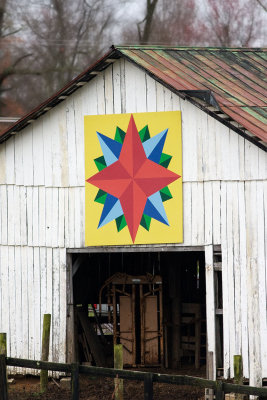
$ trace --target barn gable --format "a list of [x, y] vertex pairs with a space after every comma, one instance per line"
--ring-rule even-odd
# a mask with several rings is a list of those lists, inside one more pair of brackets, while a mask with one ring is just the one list
[[[85, 115], [180, 110], [182, 115], [184, 224], [184, 242], [175, 246], [182, 249], [192, 247], [205, 251], [207, 276], [206, 283], [211, 283], [214, 278], [214, 249], [220, 246], [222, 258], [224, 333], [224, 366], [225, 376], [233, 376], [233, 354], [243, 354], [244, 375], [250, 378], [252, 384], [260, 384], [263, 377], [267, 377], [266, 304], [267, 283], [266, 276], [266, 225], [267, 188], [266, 184], [267, 164], [262, 135], [256, 136], [256, 130], [250, 135], [232, 121], [226, 121], [221, 114], [212, 115], [211, 107], [217, 108], [194, 94], [180, 93], [154, 79], [149, 72], [124, 58], [110, 59], [115, 50], [95, 66], [96, 71], [108, 59], [110, 65], [93, 74], [93, 69], [86, 71], [91, 81], [84, 83], [85, 74], [73, 82], [78, 89], [65, 98], [64, 90], [17, 124], [4, 134], [0, 146], [0, 241], [1, 305], [0, 330], [8, 332], [9, 344], [9, 355], [39, 359], [40, 355], [41, 315], [45, 312], [51, 312], [53, 317], [53, 337], [51, 357], [54, 361], [65, 361], [70, 346], [66, 337], [66, 315], [71, 303], [67, 289], [67, 254], [84, 249], [84, 134], [83, 119]], [[216, 353], [214, 289], [207, 293], [207, 315], [208, 351]], [[48, 110], [51, 101], [58, 102], [53, 108]]]

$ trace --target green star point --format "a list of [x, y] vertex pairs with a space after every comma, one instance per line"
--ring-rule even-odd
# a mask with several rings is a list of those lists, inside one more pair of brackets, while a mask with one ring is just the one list
[[99, 189], [97, 194], [94, 200], [96, 202], [101, 204], [105, 204], [106, 199], [107, 195], [107, 193], [100, 189]]
[[142, 143], [149, 139], [150, 137], [149, 128], [148, 130], [148, 125], [147, 125], [139, 131], [139, 135], [142, 142]]
[[98, 170], [99, 171], [100, 171], [107, 167], [104, 156], [100, 156], [102, 157], [99, 157], [95, 159], [94, 160], [96, 166]]
[[164, 202], [171, 199], [173, 197], [168, 187], [166, 185], [166, 187], [160, 190], [160, 193], [162, 201]]
[[126, 220], [124, 215], [119, 216], [121, 217], [116, 218], [116, 224], [118, 233], [119, 232], [125, 227], [127, 226]]
[[143, 214], [140, 224], [142, 227], [148, 231], [149, 231], [151, 222], [151, 217], [145, 214]]
[[117, 127], [116, 126], [115, 140], [120, 143], [122, 144], [124, 140], [126, 134], [121, 128]]
[[172, 156], [164, 153], [162, 153], [161, 156], [160, 161], [160, 165], [166, 168], [168, 168], [169, 165], [172, 158]]

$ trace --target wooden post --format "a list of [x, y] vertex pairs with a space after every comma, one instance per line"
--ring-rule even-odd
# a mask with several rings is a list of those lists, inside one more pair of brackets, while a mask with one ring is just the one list
[[[243, 385], [243, 369], [242, 356], [240, 355], [234, 355], [234, 383], [239, 385]], [[243, 399], [243, 395], [241, 394], [236, 394], [235, 397], [237, 400], [241, 400]]]
[[7, 356], [7, 348], [6, 333], [0, 333], [0, 354], [2, 354], [6, 356]]
[[153, 400], [153, 374], [151, 373], [146, 373], [144, 380], [144, 400]]
[[[116, 345], [115, 343], [114, 348], [114, 369], [123, 369], [123, 345], [121, 344]], [[115, 378], [114, 381], [115, 388], [114, 391], [115, 396], [115, 400], [123, 400], [123, 379]]]
[[[214, 373], [213, 370], [214, 363], [213, 362], [213, 352], [207, 352], [207, 379], [213, 380]], [[213, 389], [205, 389], [205, 400], [213, 400], [214, 396], [214, 392]]]
[[223, 384], [221, 381], [217, 381], [216, 384], [216, 400], [224, 400]]
[[72, 395], [71, 399], [74, 400], [79, 400], [79, 364], [77, 363], [72, 363], [71, 366], [71, 381]]
[[[44, 361], [48, 361], [49, 349], [50, 332], [51, 320], [51, 314], [44, 314], [43, 319], [43, 323], [42, 344], [42, 349], [41, 360]], [[44, 370], [41, 370], [40, 375], [40, 389], [41, 393], [43, 393], [47, 391], [48, 379], [48, 371]]]
[[6, 364], [6, 357], [4, 354], [0, 354], [0, 400], [8, 400], [7, 377]]

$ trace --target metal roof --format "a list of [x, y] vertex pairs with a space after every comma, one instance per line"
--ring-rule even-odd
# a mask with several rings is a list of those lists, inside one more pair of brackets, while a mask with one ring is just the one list
[[68, 84], [60, 91], [15, 124], [0, 136], [0, 142], [7, 139], [10, 135], [21, 129], [69, 95], [95, 76], [98, 72], [102, 71], [118, 58], [124, 57], [146, 71], [147, 73], [180, 96], [187, 99], [200, 108], [254, 143], [265, 150], [267, 145], [267, 85], [266, 81], [267, 49], [251, 48], [197, 48], [161, 46], [112, 46], [110, 52]]

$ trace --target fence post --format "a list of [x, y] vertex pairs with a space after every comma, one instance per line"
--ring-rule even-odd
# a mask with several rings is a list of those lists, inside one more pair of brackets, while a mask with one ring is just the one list
[[153, 400], [153, 374], [151, 373], [147, 373], [145, 374], [144, 383], [144, 400]]
[[[234, 383], [239, 385], [243, 385], [243, 369], [242, 356], [240, 355], [234, 355]], [[235, 394], [235, 398], [238, 400], [242, 400], [244, 396], [241, 394]]]
[[[42, 349], [41, 360], [44, 361], [48, 361], [49, 351], [50, 330], [51, 322], [51, 314], [44, 314], [43, 319], [43, 323], [42, 344]], [[41, 393], [43, 393], [47, 391], [48, 381], [48, 371], [46, 370], [41, 370], [40, 373], [40, 389]]]
[[216, 400], [224, 400], [224, 398], [223, 383], [220, 381], [216, 381], [216, 397], [215, 395]]
[[71, 366], [71, 385], [72, 395], [71, 399], [74, 400], [79, 400], [79, 364], [77, 363], [72, 363]]
[[0, 354], [0, 400], [8, 400], [7, 377], [6, 364], [6, 357], [4, 354]]
[[[114, 369], [123, 369], [123, 345], [121, 344], [116, 345], [115, 343], [114, 348]], [[123, 379], [115, 378], [114, 381], [115, 388], [114, 391], [115, 396], [115, 400], [123, 400]]]
[[5, 354], [3, 355], [7, 356], [7, 348], [6, 337], [6, 333], [0, 333], [0, 354]]

